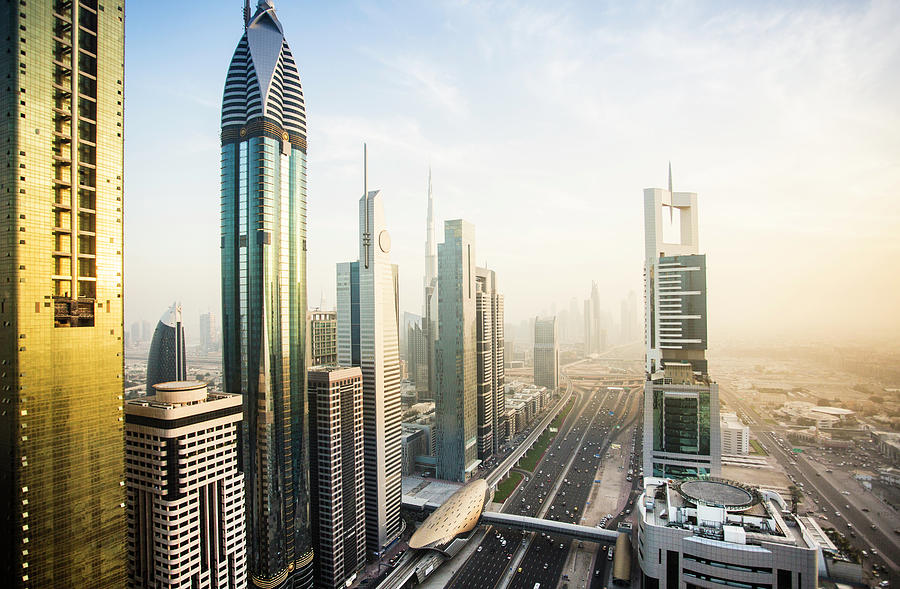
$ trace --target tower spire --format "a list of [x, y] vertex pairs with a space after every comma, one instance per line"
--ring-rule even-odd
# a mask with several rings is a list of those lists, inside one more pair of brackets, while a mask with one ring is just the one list
[[369, 268], [371, 235], [368, 200], [367, 179], [367, 146], [364, 141], [363, 174], [363, 184], [364, 192], [363, 196], [365, 209], [364, 217], [365, 225], [363, 237], [365, 259], [364, 262], [365, 268]]
[[251, 15], [250, 10], [250, 4], [249, 0], [245, 0], [244, 4], [243, 13], [245, 32], [248, 28]]
[[670, 196], [670, 205], [669, 209], [670, 213], [670, 223], [673, 222], [674, 196], [673, 192], [672, 171], [671, 161], [669, 161], [668, 166], [668, 189]]

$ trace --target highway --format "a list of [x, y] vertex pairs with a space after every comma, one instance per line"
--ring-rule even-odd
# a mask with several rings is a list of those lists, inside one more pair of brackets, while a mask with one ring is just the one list
[[[613, 440], [636, 419], [636, 411], [639, 407], [638, 396], [631, 392], [617, 391], [604, 395], [598, 411], [584, 430], [577, 426], [573, 433], [579, 436], [579, 444], [573, 457], [564, 473], [559, 492], [548, 499], [551, 503], [549, 509], [545, 508], [545, 518], [580, 523], [600, 464]], [[532, 589], [538, 581], [542, 586], [553, 587], [558, 583], [572, 546], [572, 541], [550, 535], [534, 535], [520, 566], [521, 571], [517, 568], [509, 587], [516, 589]], [[543, 474], [549, 484], [553, 473], [545, 470]], [[556, 444], [550, 450], [563, 451], [562, 444]], [[611, 528], [616, 524], [614, 519], [606, 525]]]
[[[842, 494], [823, 477], [816, 475], [816, 470], [802, 454], [794, 454], [788, 450], [789, 443], [783, 446], [775, 437], [786, 440], [784, 428], [765, 423], [764, 418], [748, 405], [732, 395], [729, 400], [736, 403], [754, 422], [749, 426], [755, 436], [778, 461], [784, 469], [797, 483], [801, 483], [804, 494], [811, 501], [819, 500], [818, 507], [823, 508], [828, 518], [840, 531], [849, 536], [850, 528], [846, 527], [848, 523], [852, 525], [852, 531], [856, 534], [856, 538], [848, 537], [849, 542], [861, 550], [871, 551], [874, 547], [879, 553], [878, 559], [891, 570], [891, 583], [900, 582], [900, 550], [895, 539], [877, 525], [881, 522], [871, 520], [866, 514], [859, 510], [851, 498]], [[838, 518], [836, 512], [842, 514]], [[872, 529], [873, 523], [877, 528]]]

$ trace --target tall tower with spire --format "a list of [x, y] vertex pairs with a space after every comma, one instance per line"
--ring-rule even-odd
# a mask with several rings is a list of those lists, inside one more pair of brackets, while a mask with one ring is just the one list
[[401, 532], [402, 418], [400, 389], [401, 375], [399, 356], [399, 315], [396, 266], [390, 262], [391, 240], [387, 227], [382, 191], [368, 190], [366, 165], [364, 154], [363, 195], [359, 201], [359, 261], [339, 263], [336, 270], [338, 335], [337, 340], [338, 363], [342, 366], [360, 366], [363, 378], [363, 419], [365, 494], [366, 544], [370, 556], [379, 557]]
[[435, 345], [438, 335], [438, 292], [437, 288], [438, 278], [437, 246], [435, 239], [434, 198], [432, 188], [432, 173], [429, 165], [428, 177], [425, 258], [424, 291], [422, 329], [425, 341], [425, 359], [427, 367], [427, 375], [426, 384], [417, 383], [417, 388], [421, 394], [423, 388], [427, 390], [427, 396], [432, 397], [437, 389], [435, 361]]
[[251, 16], [245, 3], [244, 30], [229, 66], [223, 95], [221, 129], [221, 252], [224, 389], [243, 396], [241, 464], [245, 479], [248, 572], [251, 586], [282, 589], [313, 586], [313, 574], [309, 514], [307, 395], [305, 356], [307, 293], [306, 270], [306, 165], [307, 135], [304, 98], [298, 69], [271, 0], [260, 0]]

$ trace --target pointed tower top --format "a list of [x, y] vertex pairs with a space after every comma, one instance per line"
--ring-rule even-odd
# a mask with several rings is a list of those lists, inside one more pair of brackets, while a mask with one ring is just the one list
[[669, 161], [668, 168], [668, 190], [671, 194], [673, 192], [672, 171], [671, 161]]
[[245, 32], [249, 25], [250, 20], [251, 16], [250, 7], [250, 0], [245, 0], [244, 5], [243, 12], [244, 24]]

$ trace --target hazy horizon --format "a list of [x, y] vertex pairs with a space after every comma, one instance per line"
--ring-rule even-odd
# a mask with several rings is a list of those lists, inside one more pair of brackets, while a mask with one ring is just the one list
[[[369, 144], [369, 189], [382, 188], [400, 281], [401, 311], [421, 312], [428, 167], [432, 166], [439, 243], [445, 219], [463, 218], [475, 224], [477, 263], [496, 269], [509, 324], [588, 298], [592, 280], [600, 284], [602, 303], [618, 321], [619, 301], [632, 289], [643, 302], [643, 188], [666, 186], [667, 163], [672, 160], [675, 190], [699, 194], [700, 250], [708, 256], [710, 347], [729, 341], [768, 338], [777, 341], [897, 341], [900, 312], [894, 303], [900, 280], [885, 262], [900, 254], [898, 191], [900, 184], [900, 35], [900, 4], [889, 2], [807, 4], [766, 2], [724, 6], [710, 2], [629, 3], [561, 2], [549, 7], [537, 2], [331, 3], [280, 1], [275, 3], [303, 81], [308, 123], [308, 303], [315, 308], [324, 292], [328, 306], [334, 303], [335, 263], [357, 259], [357, 201], [362, 191], [362, 143]], [[139, 319], [155, 322], [173, 300], [182, 300], [189, 331], [202, 311], [219, 311], [219, 115], [226, 69], [242, 31], [241, 2], [131, 3], [127, 8], [125, 254], [126, 328]]]

